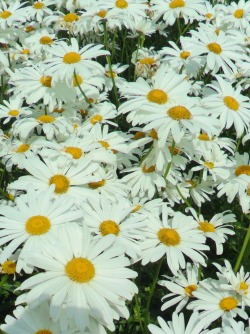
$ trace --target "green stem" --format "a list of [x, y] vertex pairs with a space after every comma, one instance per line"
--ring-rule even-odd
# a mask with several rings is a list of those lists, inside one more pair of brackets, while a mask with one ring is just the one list
[[115, 75], [112, 69], [111, 59], [109, 55], [107, 56], [106, 57], [108, 64], [110, 75], [113, 85], [113, 87], [115, 98], [115, 102], [116, 102], [115, 104], [117, 108], [118, 108], [120, 104], [119, 101], [118, 93], [116, 83], [115, 85], [114, 75]]
[[181, 24], [179, 16], [176, 21], [177, 21], [177, 26], [179, 34], [178, 39], [179, 40], [182, 34], [182, 31]]
[[164, 174], [164, 178], [166, 182], [166, 178], [170, 170], [172, 163], [172, 158], [174, 154], [175, 142], [174, 140], [173, 140], [171, 148], [171, 160], [168, 164], [166, 170]]
[[158, 278], [164, 257], [162, 257], [159, 261], [156, 269], [154, 279], [150, 288], [150, 292], [149, 296], [147, 300], [145, 312], [145, 324], [144, 329], [145, 327], [145, 333], [148, 333], [148, 329], [147, 327], [149, 323], [150, 317], [149, 311], [151, 303], [151, 302], [154, 292]]
[[86, 95], [82, 89], [78, 81], [77, 76], [75, 70], [74, 73], [74, 78], [76, 82], [77, 86], [79, 89], [85, 100], [88, 104], [92, 106], [92, 103], [91, 103]]
[[177, 192], [178, 192], [182, 199], [188, 207], [192, 207], [192, 206], [189, 202], [183, 195], [180, 190], [178, 186], [176, 185]]
[[136, 315], [139, 321], [140, 326], [142, 334], [144, 331], [143, 324], [142, 322], [140, 308], [138, 297], [137, 293], [134, 298], [135, 299], [135, 303]]
[[238, 270], [241, 264], [242, 260], [243, 257], [246, 249], [249, 242], [250, 236], [250, 225], [249, 225], [243, 244], [237, 259], [236, 263], [234, 267], [234, 272], [236, 273]]
[[2, 278], [0, 282], [0, 287], [1, 287], [6, 283], [8, 279], [8, 275], [6, 273]]
[[150, 148], [149, 148], [147, 152], [141, 159], [138, 165], [141, 166], [143, 161], [146, 159], [152, 150], [153, 148], [153, 143]]

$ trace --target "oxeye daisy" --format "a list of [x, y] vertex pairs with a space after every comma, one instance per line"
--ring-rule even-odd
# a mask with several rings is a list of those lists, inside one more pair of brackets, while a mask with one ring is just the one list
[[27, 107], [23, 107], [24, 99], [21, 98], [17, 96], [13, 96], [11, 97], [10, 97], [9, 101], [5, 100], [4, 99], [3, 104], [0, 105], [0, 119], [3, 119], [3, 124], [5, 124], [14, 119], [14, 120], [18, 119], [23, 116], [27, 115], [31, 115], [32, 111]]
[[156, 262], [166, 254], [167, 263], [169, 268], [174, 275], [176, 275], [179, 269], [184, 269], [186, 266], [186, 261], [184, 255], [188, 257], [196, 264], [200, 264], [205, 266], [204, 254], [200, 251], [209, 249], [209, 247], [205, 245], [205, 238], [197, 228], [198, 225], [192, 217], [183, 214], [179, 212], [174, 213], [172, 218], [169, 217], [168, 211], [164, 210], [162, 214], [162, 220], [151, 215], [149, 219], [145, 230], [146, 240], [143, 242], [142, 247], [143, 251], [142, 264], [145, 265], [150, 262]]
[[47, 50], [51, 48], [51, 47], [54, 43], [55, 35], [52, 30], [47, 29], [43, 28], [39, 30], [38, 30], [33, 34], [25, 39], [25, 42], [29, 49], [31, 53], [35, 53], [39, 55], [44, 52], [46, 56], [46, 54]]
[[51, 8], [47, 7], [53, 5], [57, 1], [53, 0], [40, 0], [38, 1], [34, 1], [33, 5], [27, 7], [27, 13], [30, 19], [36, 19], [39, 23], [43, 21], [44, 17], [51, 15], [52, 15], [53, 12]]
[[[129, 259], [124, 256], [124, 248], [114, 245], [112, 246], [115, 236], [111, 235], [94, 242], [87, 227], [83, 228], [76, 224], [72, 223], [61, 229], [59, 237], [61, 241], [51, 251], [42, 256], [30, 254], [29, 258], [30, 264], [46, 271], [40, 273], [24, 281], [20, 287], [21, 290], [31, 289], [28, 293], [19, 297], [17, 303], [25, 301], [32, 306], [39, 305], [45, 299], [50, 299], [50, 317], [56, 321], [62, 316], [64, 316], [65, 321], [73, 321], [77, 329], [83, 330], [88, 327], [90, 315], [110, 330], [114, 331], [115, 327], [113, 321], [114, 318], [119, 319], [120, 316], [127, 318], [129, 314], [125, 305], [125, 300], [131, 300], [134, 294], [138, 292], [136, 285], [128, 279], [137, 277], [137, 273], [127, 268], [129, 264]], [[121, 311], [120, 315], [116, 310]]]
[[109, 8], [109, 11], [110, 15], [117, 16], [122, 16], [123, 19], [129, 21], [130, 18], [141, 16], [139, 17], [145, 17], [146, 15], [146, 9], [149, 9], [148, 8], [144, 0], [106, 0], [104, 1], [106, 8]]
[[5, 0], [1, 0], [0, 5], [0, 27], [5, 30], [8, 26], [12, 26], [19, 25], [21, 21], [22, 22], [26, 21], [27, 17], [27, 7], [22, 7], [26, 4], [25, 2], [21, 3], [19, 2], [21, 1], [15, 1], [9, 4], [9, 7]]
[[232, 2], [227, 6], [222, 8], [222, 10], [226, 12], [222, 18], [222, 23], [225, 23], [231, 27], [235, 29], [239, 29], [242, 31], [249, 27], [250, 11], [250, 5], [249, 1], [241, 0], [237, 3], [236, 2]]
[[0, 245], [8, 244], [0, 254], [0, 263], [4, 263], [18, 247], [22, 245], [22, 249], [18, 257], [16, 270], [18, 273], [23, 269], [28, 273], [32, 272], [32, 267], [30, 267], [25, 260], [23, 255], [26, 251], [41, 253], [46, 242], [52, 242], [57, 236], [58, 227], [65, 223], [77, 220], [82, 216], [82, 210], [75, 210], [73, 207], [73, 201], [65, 197], [53, 199], [54, 186], [52, 186], [47, 191], [41, 192], [35, 192], [32, 188], [28, 188], [27, 195], [21, 195], [15, 200], [16, 206], [12, 207], [8, 206], [1, 206], [0, 229], [1, 238]]
[[203, 99], [203, 106], [210, 110], [212, 117], [218, 117], [220, 120], [222, 130], [223, 129], [229, 129], [233, 125], [236, 131], [237, 137], [239, 137], [243, 134], [244, 130], [248, 129], [250, 122], [250, 115], [249, 98], [241, 94], [242, 88], [239, 84], [237, 88], [233, 88], [231, 84], [227, 81], [223, 79], [218, 75], [216, 76], [217, 82], [216, 84], [207, 85], [214, 90], [214, 93], [208, 96]]
[[52, 73], [53, 77], [56, 82], [60, 80], [66, 80], [67, 84], [71, 85], [72, 79], [74, 72], [84, 77], [84, 73], [90, 73], [91, 71], [95, 71], [98, 73], [104, 73], [104, 68], [96, 61], [90, 60], [99, 56], [104, 56], [109, 54], [109, 51], [101, 50], [103, 46], [101, 45], [97, 45], [89, 44], [80, 49], [77, 41], [74, 37], [71, 40], [71, 45], [69, 45], [63, 41], [59, 42], [49, 50], [51, 56], [44, 61], [46, 70]]
[[77, 165], [70, 163], [68, 158], [64, 156], [48, 157], [43, 156], [43, 161], [37, 157], [22, 160], [21, 165], [32, 175], [21, 176], [20, 178], [9, 185], [9, 189], [15, 189], [24, 190], [27, 188], [27, 184], [31, 183], [36, 190], [45, 190], [49, 188], [52, 183], [55, 186], [54, 191], [54, 196], [66, 195], [74, 198], [76, 202], [82, 200], [82, 197], [93, 195], [92, 191], [82, 186], [98, 180], [91, 174], [98, 169], [98, 165], [87, 158], [81, 159]]

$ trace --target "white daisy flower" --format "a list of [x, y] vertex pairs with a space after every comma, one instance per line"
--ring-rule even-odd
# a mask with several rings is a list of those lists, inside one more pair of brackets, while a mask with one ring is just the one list
[[147, 238], [142, 245], [143, 253], [142, 264], [145, 265], [150, 262], [156, 262], [166, 254], [167, 263], [169, 268], [174, 275], [176, 275], [179, 269], [185, 269], [186, 265], [185, 255], [191, 259], [195, 263], [205, 266], [204, 254], [200, 251], [209, 249], [209, 247], [205, 245], [205, 238], [197, 228], [198, 225], [192, 217], [183, 214], [179, 212], [174, 213], [172, 218], [168, 217], [169, 213], [167, 210], [163, 210], [162, 215], [162, 220], [151, 215], [149, 218], [145, 232]]
[[224, 9], [225, 13], [222, 19], [222, 23], [226, 23], [229, 27], [231, 27], [235, 29], [239, 29], [242, 31], [249, 27], [250, 13], [250, 5], [249, 1], [241, 0], [237, 2], [239, 3], [234, 2], [230, 2], [228, 6], [224, 7], [222, 7], [222, 11]]
[[22, 268], [26, 273], [31, 273], [33, 268], [28, 265], [24, 257], [25, 252], [41, 253], [44, 247], [44, 243], [48, 242], [53, 242], [55, 238], [57, 238], [58, 227], [65, 223], [77, 220], [82, 216], [82, 210], [74, 210], [73, 205], [73, 201], [67, 197], [53, 198], [54, 187], [52, 186], [46, 191], [40, 192], [36, 192], [31, 188], [28, 187], [27, 191], [27, 195], [21, 195], [15, 200], [16, 206], [12, 207], [6, 205], [1, 207], [0, 228], [0, 237], [1, 235], [0, 245], [8, 244], [0, 254], [0, 264], [7, 260], [18, 247], [23, 244], [22, 249], [17, 261], [16, 270], [19, 274]]
[[29, 6], [26, 8], [29, 19], [35, 19], [40, 23], [43, 21], [44, 17], [51, 15], [54, 12], [48, 6], [54, 5], [56, 1], [54, 0], [38, 0], [40, 1], [35, 1], [32, 6]]
[[114, 328], [113, 318], [119, 319], [119, 315], [116, 310], [123, 312], [122, 317], [128, 318], [129, 314], [125, 304], [125, 300], [131, 300], [134, 295], [138, 290], [135, 284], [128, 279], [137, 277], [137, 273], [125, 267], [130, 264], [129, 259], [124, 256], [124, 251], [123, 247], [115, 246], [110, 247], [113, 243], [115, 236], [111, 235], [94, 242], [87, 227], [82, 228], [75, 224], [71, 223], [61, 230], [59, 237], [62, 243], [55, 245], [52, 251], [46, 252], [46, 256], [42, 256], [30, 254], [29, 257], [30, 264], [46, 271], [38, 274], [23, 282], [20, 287], [21, 290], [32, 289], [28, 293], [19, 297], [17, 303], [25, 301], [32, 306], [38, 305], [45, 299], [50, 299], [50, 317], [57, 322], [62, 314], [62, 305], [65, 310], [63, 313], [66, 320], [70, 320], [74, 321], [76, 327], [82, 330], [88, 327], [90, 315], [113, 332]]
[[21, 98], [17, 96], [10, 96], [9, 101], [5, 100], [4, 100], [0, 106], [0, 119], [4, 118], [3, 123], [4, 124], [5, 124], [14, 119], [14, 120], [18, 119], [23, 116], [30, 115], [32, 114], [32, 111], [27, 107], [23, 107], [24, 99]]
[[27, 20], [27, 7], [22, 7], [25, 5], [25, 1], [24, 3], [20, 3], [20, 1], [17, 1], [11, 2], [9, 6], [8, 5], [5, 0], [1, 0], [0, 5], [0, 26], [2, 29], [6, 29], [9, 25], [10, 26], [20, 25], [20, 22], [23, 22]]

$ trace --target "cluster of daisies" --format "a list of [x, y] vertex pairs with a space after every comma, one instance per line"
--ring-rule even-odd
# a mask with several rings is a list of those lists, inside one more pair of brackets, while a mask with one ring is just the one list
[[[6, 334], [104, 334], [118, 329], [119, 321], [130, 318], [129, 304], [139, 292], [136, 282], [136, 268], [145, 268], [150, 263], [158, 262], [158, 271], [166, 273], [159, 278], [157, 287], [166, 293], [162, 300], [162, 317], [158, 317], [159, 324], [147, 314], [140, 322], [139, 333], [166, 334], [249, 334], [250, 276], [239, 263], [234, 271], [228, 260], [213, 264], [214, 278], [202, 274], [211, 253], [221, 256], [226, 242], [235, 234], [234, 225], [238, 218], [232, 211], [208, 212], [203, 207], [223, 196], [225, 202], [234, 203], [245, 216], [250, 212], [250, 156], [244, 150], [250, 138], [250, 54], [250, 1], [240, 0], [235, 2], [195, 0], [44, 0], [38, 1], [0, 0], [0, 72], [1, 76], [0, 131], [1, 184], [0, 219], [0, 261], [2, 274], [25, 278], [19, 286], [14, 316], [8, 315], [0, 327]], [[145, 40], [156, 38], [161, 46], [145, 47]], [[171, 320], [166, 309], [175, 307]]]

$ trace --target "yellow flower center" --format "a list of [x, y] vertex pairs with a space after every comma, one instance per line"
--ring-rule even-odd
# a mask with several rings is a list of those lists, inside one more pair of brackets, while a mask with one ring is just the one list
[[96, 15], [102, 18], [106, 18], [105, 17], [108, 12], [107, 10], [100, 10]]
[[143, 58], [139, 60], [140, 65], [141, 64], [150, 65], [155, 64], [155, 62], [154, 58], [146, 57], [147, 58]]
[[45, 45], [49, 45], [53, 43], [53, 39], [51, 37], [47, 36], [42, 36], [39, 41], [41, 43], [39, 44]]
[[100, 115], [96, 115], [90, 118], [90, 123], [94, 125], [95, 124], [101, 122], [103, 119], [104, 118]]
[[66, 147], [65, 150], [65, 152], [69, 153], [70, 154], [71, 154], [74, 159], [78, 159], [82, 156], [83, 152], [80, 148], [76, 147]]
[[216, 35], [218, 36], [220, 33], [220, 29], [217, 28], [215, 31]]
[[162, 228], [158, 231], [157, 235], [160, 242], [167, 246], [176, 246], [179, 244], [180, 244], [181, 239], [179, 234], [175, 229], [167, 228]]
[[234, 17], [238, 19], [241, 19], [242, 18], [244, 14], [244, 10], [242, 9], [237, 9], [234, 13]]
[[134, 209], [133, 208], [132, 212], [136, 212], [140, 210], [142, 206], [140, 205], [136, 205]]
[[12, 14], [10, 11], [2, 11], [0, 14], [0, 18], [5, 19], [9, 18]]
[[80, 62], [81, 60], [81, 55], [79, 53], [73, 52], [68, 52], [70, 53], [66, 53], [63, 58], [63, 62], [67, 64], [71, 64]]
[[151, 173], [155, 171], [155, 165], [149, 166], [151, 167], [146, 168], [145, 164], [142, 168], [142, 172], [145, 173]]
[[205, 17], [209, 19], [213, 17], [213, 14], [212, 13], [208, 13], [204, 15], [206, 16]]
[[230, 109], [236, 111], [239, 109], [239, 104], [233, 97], [229, 96], [225, 96], [223, 100], [225, 105]]
[[42, 329], [43, 330], [39, 330], [34, 333], [36, 334], [53, 334], [50, 330]]
[[184, 290], [185, 290], [185, 294], [189, 296], [189, 297], [193, 297], [193, 291], [196, 291], [198, 287], [197, 285], [190, 285], [186, 286]]
[[73, 76], [72, 81], [73, 79], [73, 86], [76, 87], [79, 85], [81, 85], [83, 83], [83, 79], [82, 76], [78, 75], [75, 76], [77, 77]]
[[108, 77], [113, 78], [115, 78], [117, 75], [113, 70], [112, 73], [108, 70], [106, 71], [105, 72], [105, 73]]
[[204, 222], [199, 222], [199, 226], [198, 229], [206, 233], [207, 232], [214, 232], [215, 230], [215, 229], [214, 225], [210, 223], [207, 221], [202, 221]]
[[53, 111], [53, 112], [58, 113], [62, 113], [66, 110], [64, 108], [60, 108], [59, 110], [59, 108], [55, 108]]
[[40, 2], [36, 2], [33, 6], [34, 9], [38, 9], [39, 10], [43, 8], [45, 6], [44, 3]]
[[49, 185], [54, 184], [55, 184], [55, 193], [60, 194], [66, 193], [68, 189], [70, 186], [70, 182], [68, 178], [63, 175], [59, 174], [57, 174], [50, 178]]
[[250, 176], [250, 166], [248, 165], [242, 165], [238, 166], [235, 170], [235, 175], [238, 176], [242, 175], [243, 174]]
[[106, 141], [101, 140], [99, 141], [98, 141], [102, 146], [103, 147], [107, 150], [110, 146]]
[[249, 286], [248, 285], [246, 282], [242, 281], [241, 283], [240, 281], [239, 290], [247, 291]]
[[9, 200], [14, 201], [14, 195], [13, 195], [10, 193], [9, 192], [6, 196]]
[[51, 88], [52, 78], [51, 76], [42, 76], [40, 79], [40, 83], [44, 86], [50, 88]]
[[124, 9], [128, 7], [128, 2], [125, 0], [118, 0], [115, 2], [115, 6], [121, 9]]
[[24, 54], [29, 55], [30, 54], [30, 50], [28, 49], [23, 49], [22, 51], [21, 49], [21, 54]]
[[236, 298], [229, 296], [231, 297], [226, 297], [220, 300], [219, 305], [219, 307], [223, 310], [227, 312], [237, 307], [238, 303], [238, 300]]
[[160, 104], [165, 104], [168, 100], [168, 96], [163, 90], [157, 89], [153, 89], [147, 94], [147, 98], [149, 102]]
[[190, 185], [191, 183], [191, 188], [195, 188], [197, 185], [197, 183], [193, 180], [186, 180], [186, 183], [187, 181]]
[[179, 148], [174, 148], [172, 151], [172, 146], [168, 146], [168, 148], [170, 152], [172, 155], [176, 155], [179, 154], [180, 150]]
[[30, 145], [26, 144], [22, 144], [17, 148], [16, 152], [19, 153], [23, 153], [27, 151], [28, 149], [29, 151]]
[[10, 110], [8, 113], [8, 115], [15, 117], [19, 115], [19, 111], [17, 110]]
[[2, 271], [7, 274], [14, 274], [16, 271], [16, 263], [12, 261], [9, 260], [5, 261], [2, 265]]
[[154, 129], [152, 129], [149, 134], [150, 137], [156, 140], [158, 140], [158, 135], [156, 130]]
[[101, 223], [99, 227], [99, 230], [103, 237], [109, 234], [113, 234], [117, 236], [118, 235], [120, 230], [119, 225], [115, 222], [111, 220], [106, 220]]
[[93, 189], [98, 189], [96, 188], [102, 187], [106, 184], [106, 180], [99, 180], [101, 181], [93, 182], [89, 183], [88, 186]]
[[25, 226], [26, 232], [31, 235], [41, 235], [46, 233], [50, 230], [51, 226], [50, 220], [46, 217], [45, 216], [37, 215], [38, 216], [33, 216], [28, 219]]
[[55, 118], [49, 115], [42, 115], [40, 116], [36, 119], [42, 123], [51, 123], [55, 121]]
[[189, 57], [191, 53], [188, 51], [182, 51], [180, 54], [180, 58], [182, 59], [186, 59], [185, 60]]
[[209, 50], [210, 51], [216, 54], [220, 54], [222, 51], [222, 50], [221, 46], [217, 43], [209, 43], [207, 46], [207, 47]]
[[31, 26], [27, 26], [25, 30], [27, 33], [31, 32], [37, 29], [34, 28], [36, 27]]
[[172, 0], [169, 5], [169, 8], [173, 9], [181, 7], [184, 7], [185, 5], [185, 1], [181, 0]]
[[192, 117], [192, 115], [188, 109], [182, 106], [177, 106], [170, 108], [167, 112], [168, 116], [172, 118], [174, 120], [191, 119]]
[[68, 262], [65, 267], [65, 272], [68, 277], [73, 281], [77, 283], [86, 283], [90, 281], [94, 278], [95, 274], [95, 268], [91, 261], [85, 258], [74, 258]]
[[133, 139], [133, 140], [137, 140], [145, 137], [145, 133], [141, 132], [142, 131], [138, 131], [134, 134]]
[[211, 140], [209, 136], [207, 135], [209, 134], [203, 133], [205, 134], [200, 134], [198, 137], [199, 140], [204, 141], [210, 141]]
[[204, 162], [204, 165], [209, 169], [213, 169], [214, 167], [214, 163], [212, 162]]
[[63, 18], [65, 22], [67, 22], [71, 23], [79, 20], [79, 16], [77, 14], [73, 13], [69, 13], [65, 15], [64, 16]]

